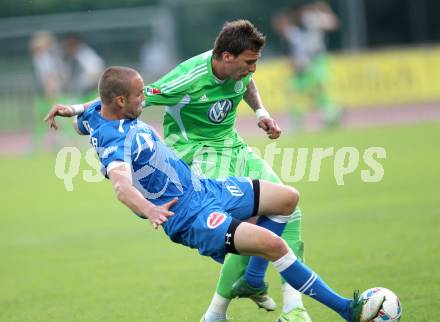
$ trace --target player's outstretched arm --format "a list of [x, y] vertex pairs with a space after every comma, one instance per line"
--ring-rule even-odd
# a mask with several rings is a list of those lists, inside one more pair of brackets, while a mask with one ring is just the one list
[[109, 170], [108, 174], [116, 193], [118, 200], [124, 204], [134, 212], [144, 218], [149, 220], [153, 227], [156, 229], [161, 225], [168, 220], [167, 218], [175, 214], [169, 210], [172, 206], [176, 204], [178, 200], [175, 198], [161, 206], [156, 206], [144, 198], [140, 192], [132, 185], [132, 178], [130, 166], [127, 163], [121, 162], [121, 164]]
[[72, 117], [81, 113], [100, 98], [91, 101], [83, 104], [71, 104], [73, 105], [57, 104], [53, 105], [51, 109], [45, 117], [44, 121], [50, 124], [50, 128], [58, 129], [58, 126], [55, 121], [55, 116], [68, 117]]
[[273, 118], [272, 119], [267, 111], [264, 107], [260, 96], [254, 80], [252, 79], [248, 85], [246, 93], [244, 95], [244, 99], [249, 106], [255, 111], [258, 122], [258, 126], [265, 131], [270, 139], [277, 139], [281, 134], [281, 129]]

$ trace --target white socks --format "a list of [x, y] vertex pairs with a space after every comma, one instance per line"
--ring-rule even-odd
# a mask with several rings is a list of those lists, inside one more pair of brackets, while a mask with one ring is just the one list
[[289, 248], [287, 253], [283, 256], [277, 260], [273, 262], [273, 264], [276, 270], [280, 273], [281, 273], [289, 267], [294, 264], [297, 259], [297, 258], [291, 249]]
[[230, 301], [230, 299], [225, 298], [220, 295], [216, 292], [215, 294], [208, 309], [205, 314], [204, 317], [205, 322], [216, 322], [224, 320], [226, 320], [226, 314]]
[[287, 283], [286, 282], [282, 284], [283, 302], [283, 313], [287, 313], [294, 309], [294, 308], [299, 307], [303, 308], [304, 307], [302, 301], [302, 294], [296, 290], [291, 286]]
[[[287, 313], [297, 307], [303, 307], [302, 298], [302, 294], [291, 286], [286, 282], [282, 284], [283, 302], [283, 313]], [[279, 259], [274, 262], [273, 263], [278, 272], [282, 272], [296, 262], [297, 258], [291, 249], [289, 249], [288, 253]]]

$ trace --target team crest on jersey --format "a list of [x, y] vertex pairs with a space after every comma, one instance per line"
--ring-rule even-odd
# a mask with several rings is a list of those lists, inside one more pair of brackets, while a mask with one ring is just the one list
[[234, 90], [236, 93], [240, 93], [243, 90], [244, 86], [243, 82], [244, 81], [240, 80], [236, 82], [234, 86]]
[[217, 212], [214, 212], [210, 214], [207, 219], [207, 224], [208, 228], [213, 229], [217, 228], [219, 226], [225, 221], [227, 217], [225, 214]]
[[213, 104], [210, 108], [208, 112], [208, 116], [211, 121], [215, 123], [220, 123], [227, 117], [228, 113], [232, 110], [233, 106], [233, 101], [229, 99], [223, 99], [225, 100], [220, 100]]

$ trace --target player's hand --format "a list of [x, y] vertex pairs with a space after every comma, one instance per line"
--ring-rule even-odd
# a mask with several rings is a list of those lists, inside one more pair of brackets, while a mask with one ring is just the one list
[[281, 133], [281, 129], [278, 125], [275, 120], [270, 117], [264, 117], [258, 122], [258, 126], [265, 131], [269, 138], [272, 139], [276, 139], [280, 137]]
[[49, 123], [50, 127], [56, 130], [58, 129], [58, 125], [56, 124], [55, 119], [56, 116], [69, 117], [75, 116], [75, 113], [73, 107], [69, 105], [56, 104], [52, 106], [52, 107], [48, 114], [45, 116], [44, 121]]
[[174, 212], [168, 210], [178, 202], [178, 198], [173, 198], [173, 199], [166, 203], [160, 206], [154, 206], [151, 210], [147, 216], [154, 229], [158, 229], [162, 224], [168, 220], [167, 218], [174, 215]]

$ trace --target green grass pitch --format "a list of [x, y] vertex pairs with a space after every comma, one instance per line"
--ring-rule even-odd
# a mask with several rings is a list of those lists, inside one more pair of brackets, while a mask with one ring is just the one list
[[[68, 192], [54, 173], [55, 155], [42, 155], [37, 157], [1, 158], [0, 265], [0, 322], [88, 321], [93, 322], [150, 321], [197, 322], [208, 305], [215, 286], [220, 266], [208, 258], [203, 258], [194, 251], [169, 242], [163, 232], [153, 230], [146, 221], [138, 219], [118, 203], [108, 182], [87, 183], [79, 176], [74, 179], [74, 192]], [[381, 161], [385, 171], [383, 181], [376, 183], [363, 183], [360, 178], [363, 162], [355, 172], [346, 176], [344, 186], [336, 186], [331, 159], [324, 160], [319, 182], [309, 182], [307, 178], [294, 184], [301, 191], [301, 207], [303, 211], [303, 238], [306, 244], [306, 260], [333, 288], [350, 297], [354, 288], [364, 289], [375, 286], [389, 287], [400, 296], [403, 307], [403, 321], [420, 322], [439, 322], [440, 284], [439, 265], [440, 237], [440, 125], [435, 123], [369, 129], [337, 130], [332, 132], [286, 136], [277, 145], [288, 147], [333, 147], [353, 146], [361, 151], [370, 146], [380, 146], [386, 148], [387, 158]], [[275, 321], [279, 311], [268, 313], [258, 309], [249, 300], [243, 299], [231, 303], [230, 316], [237, 322]], [[335, 313], [307, 298], [305, 303], [314, 321], [321, 322], [341, 321]], [[278, 276], [271, 267], [268, 274], [271, 295], [281, 304]], [[249, 137], [249, 143], [262, 145], [271, 142]], [[276, 158], [275, 169], [279, 171], [280, 163]], [[84, 160], [81, 169], [89, 169]]]

